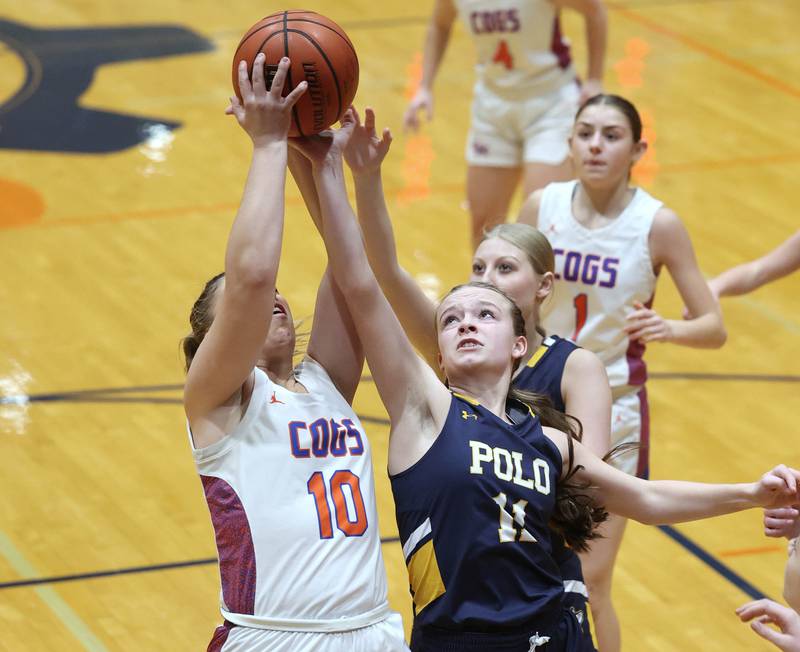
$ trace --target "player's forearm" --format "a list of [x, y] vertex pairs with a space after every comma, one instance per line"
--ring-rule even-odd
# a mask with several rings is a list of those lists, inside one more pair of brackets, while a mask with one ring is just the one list
[[287, 155], [287, 143], [283, 140], [255, 148], [240, 206], [230, 232], [225, 257], [225, 267], [228, 284], [240, 282], [252, 284], [274, 281], [277, 271], [281, 247], [285, 200], [284, 196]]
[[720, 297], [741, 295], [750, 292], [759, 287], [765, 282], [759, 268], [759, 261], [753, 261], [736, 266], [726, 271], [710, 281], [709, 284], [716, 295]]
[[344, 179], [343, 161], [339, 158], [332, 161], [327, 161], [314, 167], [313, 175], [319, 199], [323, 226], [322, 232], [331, 270], [337, 284], [346, 297], [348, 305], [362, 292], [370, 292], [378, 288], [373, 272], [370, 268], [362, 242], [360, 230], [348, 200]]
[[397, 258], [397, 249], [390, 217], [385, 202], [380, 171], [355, 176], [357, 210], [370, 265], [386, 297], [413, 344], [426, 360], [434, 360], [438, 351], [433, 324], [435, 307], [409, 273], [401, 267]]
[[304, 156], [298, 152], [290, 148], [288, 154], [288, 166], [311, 217], [320, 234], [322, 233], [322, 221], [319, 199], [314, 182], [313, 172], [310, 161]]
[[383, 189], [380, 169], [370, 172], [354, 175], [354, 181], [358, 219], [361, 226], [369, 261], [381, 285], [396, 283], [399, 272], [396, 243]]
[[452, 29], [452, 24], [446, 26], [437, 22], [435, 18], [432, 18], [427, 30], [423, 54], [422, 77], [420, 83], [420, 87], [431, 91], [442, 60], [447, 47]]
[[681, 321], [675, 320], [669, 320], [671, 335], [668, 340], [673, 343], [695, 348], [720, 348], [725, 342], [727, 338], [727, 333], [720, 313], [713, 311], [690, 320]]
[[652, 525], [679, 523], [723, 515], [759, 506], [757, 495], [758, 485], [754, 483], [732, 484], [712, 484], [664, 480], [666, 481], [648, 481], [642, 493], [642, 497], [635, 508], [638, 514], [629, 516], [641, 522]]
[[587, 45], [587, 79], [602, 82], [603, 76], [607, 42], [608, 25], [606, 8], [603, 3], [598, 0], [593, 2], [584, 15]]

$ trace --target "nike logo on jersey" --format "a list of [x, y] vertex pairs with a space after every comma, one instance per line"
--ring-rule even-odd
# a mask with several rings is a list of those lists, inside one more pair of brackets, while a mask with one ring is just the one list
[[523, 452], [505, 450], [501, 447], [492, 447], [480, 441], [470, 440], [469, 444], [471, 449], [471, 465], [468, 472], [475, 475], [484, 475], [484, 465], [489, 464], [489, 472], [493, 472], [498, 479], [516, 484], [527, 489], [534, 489], [541, 494], [550, 495], [550, 483], [549, 466], [546, 460], [539, 458], [533, 459], [530, 465], [532, 476], [526, 477], [524, 468], [528, 466], [523, 458]]
[[474, 413], [470, 413], [465, 410], [462, 410], [461, 415], [463, 420], [467, 420], [471, 418], [477, 421], [478, 417]]
[[281, 404], [285, 404], [284, 402], [276, 398], [276, 393], [274, 390], [270, 399], [269, 404], [277, 404], [275, 403]]

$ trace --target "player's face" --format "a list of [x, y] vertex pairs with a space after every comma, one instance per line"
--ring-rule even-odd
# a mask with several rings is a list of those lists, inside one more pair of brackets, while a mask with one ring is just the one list
[[264, 346], [265, 350], [274, 351], [281, 348], [286, 348], [293, 353], [295, 342], [295, 330], [294, 323], [288, 303], [276, 288], [274, 298], [274, 303], [271, 321], [269, 331]]
[[506, 298], [491, 289], [466, 286], [447, 296], [443, 301], [437, 313], [437, 325], [439, 348], [445, 374], [452, 383], [476, 370], [487, 371], [494, 370], [500, 377], [509, 371], [514, 359], [523, 356], [527, 347], [525, 337], [515, 335], [510, 304]]
[[520, 308], [527, 322], [533, 313], [536, 302], [536, 293], [541, 284], [542, 279], [534, 270], [526, 254], [513, 244], [499, 237], [492, 237], [482, 241], [474, 254], [470, 281], [481, 281], [498, 287], [511, 297]]
[[[274, 305], [269, 330], [262, 349], [262, 353], [268, 352], [272, 354], [281, 349], [288, 349], [290, 356], [293, 352], [295, 343], [295, 331], [294, 322], [288, 304], [283, 296], [276, 289], [274, 295]], [[213, 311], [215, 315], [223, 291], [225, 282], [224, 277], [218, 285], [214, 295]]]
[[616, 184], [627, 179], [632, 166], [639, 158], [646, 148], [646, 144], [642, 141], [634, 143], [630, 124], [626, 116], [615, 107], [608, 105], [592, 105], [583, 110], [575, 123], [570, 141], [571, 152], [577, 177], [586, 185], [602, 187]]

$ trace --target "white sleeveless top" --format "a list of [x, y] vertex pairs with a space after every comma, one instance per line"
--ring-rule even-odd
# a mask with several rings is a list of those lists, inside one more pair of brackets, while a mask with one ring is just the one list
[[309, 394], [294, 393], [271, 382], [266, 374], [256, 368], [253, 394], [243, 419], [229, 436], [207, 447], [193, 450], [215, 530], [221, 573], [221, 609], [224, 617], [237, 624], [270, 629], [338, 631], [374, 623], [388, 616], [386, 577], [379, 534], [370, 446], [359, 419], [320, 365], [307, 357], [294, 372]]
[[569, 44], [562, 36], [556, 7], [548, 0], [453, 0], [468, 34], [472, 36], [477, 52], [476, 74], [477, 78], [476, 92], [487, 90], [503, 97], [514, 99], [545, 94], [574, 81], [576, 77], [572, 64]]
[[615, 397], [646, 382], [646, 369], [643, 357], [645, 346], [630, 340], [624, 330], [627, 315], [633, 311], [634, 300], [651, 307], [657, 280], [650, 254], [648, 238], [654, 217], [663, 204], [638, 187], [630, 203], [616, 219], [601, 228], [589, 229], [581, 225], [573, 216], [571, 204], [577, 181], [550, 184], [544, 189], [539, 210], [538, 227], [550, 241], [555, 253], [556, 282], [553, 294], [542, 306], [542, 320], [546, 330], [572, 339], [579, 345], [597, 354], [605, 365]]

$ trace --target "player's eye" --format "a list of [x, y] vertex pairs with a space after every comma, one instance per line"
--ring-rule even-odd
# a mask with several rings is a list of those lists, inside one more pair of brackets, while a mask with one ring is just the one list
[[472, 268], [472, 272], [477, 275], [482, 273], [484, 269], [483, 265], [479, 263], [473, 263]]
[[494, 312], [488, 309], [482, 309], [479, 314], [479, 315], [482, 319], [487, 318], [494, 318]]

